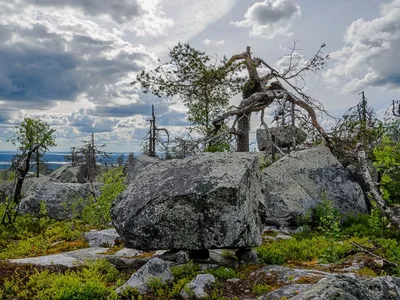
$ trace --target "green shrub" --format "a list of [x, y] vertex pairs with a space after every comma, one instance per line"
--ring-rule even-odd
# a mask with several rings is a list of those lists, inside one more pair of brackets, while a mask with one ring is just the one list
[[236, 271], [230, 268], [222, 267], [217, 267], [219, 268], [211, 269], [207, 270], [207, 273], [211, 274], [218, 279], [228, 279], [237, 277]]
[[290, 261], [312, 261], [314, 260], [335, 261], [336, 257], [327, 257], [330, 251], [334, 251], [337, 255], [338, 258], [342, 256], [353, 247], [345, 241], [343, 244], [337, 242], [331, 243], [331, 240], [323, 236], [310, 236], [312, 237], [300, 239], [294, 238], [286, 240], [281, 240], [269, 242], [257, 248], [256, 249], [258, 256], [260, 262], [267, 264], [274, 264], [278, 265]]
[[114, 290], [120, 282], [116, 280], [117, 271], [111, 264], [106, 261], [96, 261], [87, 265], [78, 271], [68, 270], [63, 274], [57, 273], [52, 273], [47, 270], [42, 272], [36, 271], [36, 273], [30, 276], [27, 282], [23, 282], [20, 277], [14, 277], [11, 281], [7, 281], [3, 292], [6, 296], [6, 299], [22, 299], [61, 300], [87, 300], [98, 299], [102, 300], [117, 299], [117, 295]]
[[251, 289], [252, 292], [257, 295], [262, 295], [266, 294], [271, 291], [271, 286], [267, 285], [269, 284], [262, 283], [264, 284], [254, 284]]
[[192, 280], [198, 273], [201, 269], [199, 265], [194, 263], [191, 260], [189, 263], [182, 265], [176, 266], [171, 268], [171, 272], [173, 275], [175, 280], [186, 279]]
[[124, 182], [125, 178], [123, 174], [123, 168], [121, 167], [109, 169], [103, 173], [100, 177], [100, 181], [104, 183], [104, 185], [101, 189], [101, 194], [97, 200], [97, 202], [86, 206], [85, 207], [82, 213], [82, 218], [84, 222], [93, 226], [100, 227], [106, 227], [111, 220], [110, 213], [111, 206], [112, 202], [121, 192], [125, 190], [126, 186]]

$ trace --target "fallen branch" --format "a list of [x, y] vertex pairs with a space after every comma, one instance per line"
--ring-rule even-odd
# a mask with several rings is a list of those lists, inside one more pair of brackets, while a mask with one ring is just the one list
[[350, 244], [351, 244], [359, 249], [360, 251], [375, 257], [381, 260], [387, 264], [395, 267], [399, 267], [399, 264], [396, 263], [385, 259], [378, 255], [368, 250], [362, 246], [354, 242], [350, 242]]

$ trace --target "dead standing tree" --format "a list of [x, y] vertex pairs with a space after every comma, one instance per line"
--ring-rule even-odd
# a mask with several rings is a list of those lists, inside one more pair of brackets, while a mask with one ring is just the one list
[[[156, 157], [157, 155], [157, 146], [161, 147], [166, 151], [168, 150], [168, 146], [170, 139], [169, 133], [166, 128], [161, 128], [157, 127], [156, 122], [156, 118], [154, 109], [154, 105], [152, 105], [152, 116], [150, 120], [149, 119], [150, 124], [150, 128], [149, 131], [143, 140], [142, 145], [143, 150], [141, 152], [151, 157]], [[159, 132], [163, 132], [166, 133], [167, 137], [167, 143], [166, 145], [164, 141], [160, 136]]]

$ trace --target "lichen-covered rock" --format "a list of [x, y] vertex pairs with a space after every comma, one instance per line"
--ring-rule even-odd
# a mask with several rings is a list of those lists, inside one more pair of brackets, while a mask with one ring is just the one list
[[[21, 201], [20, 208], [20, 212], [23, 213], [37, 214], [40, 210], [40, 204], [43, 200], [47, 209], [48, 216], [58, 220], [70, 219], [75, 216], [80, 214], [86, 204], [90, 203], [91, 197], [90, 187], [89, 183], [84, 184], [76, 183], [44, 182], [36, 182], [30, 187], [25, 196]], [[97, 183], [94, 184], [97, 196], [100, 196], [100, 188], [103, 184]]]
[[[22, 196], [24, 196], [32, 185], [36, 183], [57, 182], [58, 182], [56, 179], [49, 176], [42, 176], [38, 177], [26, 177], [23, 183], [21, 192]], [[0, 191], [2, 191], [5, 195], [6, 196], [13, 196], [13, 192], [14, 182], [12, 181], [7, 181], [3, 182], [0, 182]]]
[[167, 283], [173, 280], [173, 276], [170, 270], [171, 263], [162, 260], [158, 258], [152, 258], [142, 267], [135, 273], [133, 274], [127, 282], [116, 290], [117, 293], [120, 293], [129, 287], [136, 288], [140, 294], [146, 293], [149, 289], [148, 285], [149, 281], [155, 278], [159, 279], [162, 283]]
[[196, 299], [201, 299], [207, 297], [208, 295], [205, 290], [205, 288], [210, 286], [215, 283], [216, 280], [214, 276], [210, 274], [198, 274], [192, 281], [186, 285], [186, 289], [190, 291], [190, 295], [183, 289], [181, 292], [181, 296], [185, 299], [193, 298]]
[[338, 275], [336, 276], [322, 279], [310, 289], [291, 298], [293, 300], [334, 300], [338, 299], [359, 300], [389, 300], [400, 299], [400, 278], [391, 277], [389, 276], [366, 279], [362, 278], [357, 278], [353, 276], [343, 275]]
[[65, 165], [53, 171], [49, 176], [56, 179], [60, 182], [67, 183], [86, 183], [87, 181], [85, 178], [84, 174], [80, 171], [80, 167], [78, 166]]
[[113, 223], [127, 247], [143, 250], [148, 249], [185, 249], [192, 250], [208, 248], [232, 248], [256, 246], [261, 243], [261, 226], [258, 211], [258, 206], [261, 199], [261, 182], [257, 154], [247, 153], [207, 153], [183, 159], [170, 160], [149, 164], [139, 170], [126, 189], [113, 204], [111, 211]]
[[308, 210], [316, 206], [325, 199], [333, 201], [334, 206], [344, 214], [352, 212], [367, 212], [367, 208], [363, 192], [361, 188], [352, 177], [351, 173], [345, 169], [326, 147], [316, 147], [305, 150], [293, 152], [288, 156], [282, 158], [264, 169], [262, 173], [264, 184], [263, 188], [264, 196], [260, 209], [261, 216], [265, 224], [274, 224], [279, 226], [285, 223], [296, 214], [303, 214]]
[[89, 242], [90, 247], [111, 247], [115, 245], [115, 241], [119, 238], [119, 236], [114, 228], [109, 228], [111, 229], [97, 230], [93, 230], [84, 234], [84, 238]]
[[258, 149], [267, 153], [271, 153], [274, 147], [271, 141], [271, 137], [274, 142], [278, 146], [283, 148], [292, 147], [293, 143], [293, 134], [295, 138], [295, 144], [297, 145], [305, 142], [307, 138], [307, 134], [299, 128], [290, 126], [284, 127], [273, 127], [266, 129], [256, 129], [256, 137], [257, 141]]

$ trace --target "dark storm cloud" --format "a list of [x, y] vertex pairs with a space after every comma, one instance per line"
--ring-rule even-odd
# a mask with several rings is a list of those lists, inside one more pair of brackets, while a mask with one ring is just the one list
[[25, 0], [25, 2], [35, 5], [53, 7], [72, 7], [80, 9], [86, 14], [95, 16], [100, 15], [107, 15], [115, 21], [119, 23], [123, 23], [141, 15], [142, 11], [141, 7], [137, 0]]
[[[123, 105], [115, 106], [99, 106], [94, 109], [88, 110], [88, 114], [95, 116], [108, 117], [130, 117], [136, 115], [151, 115], [151, 103], [138, 102], [140, 103], [135, 103]], [[165, 104], [157, 105], [157, 113], [164, 113], [168, 111], [168, 106], [165, 102]]]

